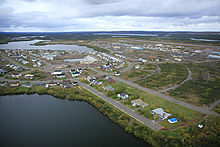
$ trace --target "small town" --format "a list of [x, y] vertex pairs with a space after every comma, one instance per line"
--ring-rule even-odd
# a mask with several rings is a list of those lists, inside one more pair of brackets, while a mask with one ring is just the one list
[[64, 146], [83, 147], [220, 147], [220, 15], [219, 11], [220, 1], [216, 0], [209, 1], [197, 0], [186, 1], [182, 0], [153, 0], [65, 0], [61, 1], [55, 0], [44, 1], [40, 0], [1, 0], [0, 5], [0, 130], [0, 147], [60, 147]]

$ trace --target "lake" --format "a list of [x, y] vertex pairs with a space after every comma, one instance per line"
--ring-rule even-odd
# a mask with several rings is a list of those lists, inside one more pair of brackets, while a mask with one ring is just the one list
[[7, 147], [30, 146], [32, 147], [37, 146], [58, 147], [62, 146], [87, 147], [140, 147], [149, 146], [141, 140], [126, 132], [89, 104], [85, 102], [74, 101], [58, 99], [49, 95], [39, 95], [35, 94], [33, 95], [0, 96], [0, 101], [0, 139], [1, 137], [0, 146]]
[[86, 46], [70, 45], [61, 45], [63, 44], [55, 45], [44, 45], [40, 46], [30, 45], [35, 43], [41, 41], [44, 41], [42, 40], [34, 40], [32, 41], [22, 41], [14, 42], [10, 42], [7, 44], [2, 44], [0, 45], [0, 49], [22, 49], [26, 50], [33, 49], [50, 50], [64, 50], [69, 51], [73, 50], [79, 52], [84, 52], [93, 51], [93, 49], [91, 48], [86, 47]]

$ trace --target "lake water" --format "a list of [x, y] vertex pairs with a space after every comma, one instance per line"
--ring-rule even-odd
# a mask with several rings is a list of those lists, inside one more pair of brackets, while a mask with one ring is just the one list
[[86, 47], [86, 46], [70, 45], [61, 45], [63, 44], [55, 45], [44, 45], [40, 46], [30, 45], [35, 43], [41, 41], [44, 41], [42, 40], [34, 40], [32, 41], [22, 41], [14, 42], [10, 42], [7, 44], [2, 44], [0, 45], [0, 49], [23, 49], [27, 50], [32, 49], [51, 50], [68, 50], [66, 51], [72, 50], [80, 52], [84, 52], [93, 51], [93, 49], [91, 48]]
[[93, 107], [85, 102], [81, 102], [58, 99], [48, 95], [34, 95], [0, 96], [0, 139], [1, 137], [0, 146], [7, 147], [31, 146], [32, 147], [37, 146], [44, 147], [42, 146], [53, 147], [69, 146], [76, 147], [140, 147], [149, 146], [141, 140], [127, 133], [122, 129]]

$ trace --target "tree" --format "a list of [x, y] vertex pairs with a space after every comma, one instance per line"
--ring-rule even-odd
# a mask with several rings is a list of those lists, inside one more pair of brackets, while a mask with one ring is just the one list
[[157, 120], [157, 113], [153, 116], [154, 120]]

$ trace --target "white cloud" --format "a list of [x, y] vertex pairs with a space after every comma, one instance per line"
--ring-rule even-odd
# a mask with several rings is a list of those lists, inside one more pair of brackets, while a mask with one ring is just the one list
[[94, 31], [98, 30], [102, 31], [111, 30], [140, 30], [173, 31], [220, 31], [220, 0], [165, 0], [99, 0], [46, 0], [48, 1], [40, 0], [5, 0], [0, 2], [0, 31], [78, 31]]

